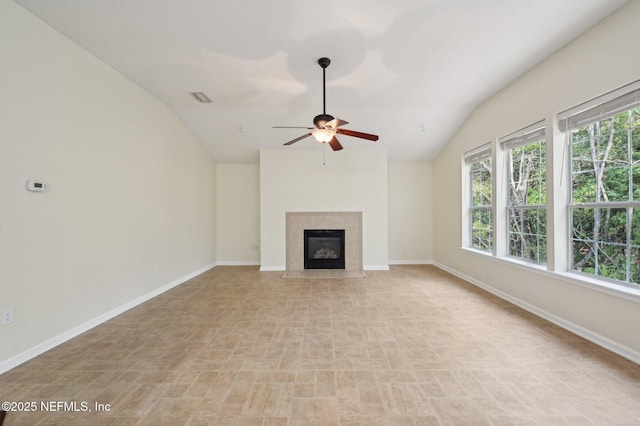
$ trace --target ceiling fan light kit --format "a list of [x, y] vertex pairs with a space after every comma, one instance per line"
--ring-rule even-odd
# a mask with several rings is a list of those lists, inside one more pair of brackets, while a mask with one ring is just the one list
[[326, 113], [326, 69], [330, 63], [330, 58], [323, 57], [317, 60], [323, 71], [323, 113], [314, 117], [313, 122], [315, 127], [300, 127], [274, 126], [274, 128], [304, 128], [312, 131], [286, 143], [283, 145], [290, 145], [303, 139], [309, 136], [313, 136], [319, 143], [328, 143], [335, 152], [344, 148], [337, 139], [336, 134], [345, 135], [373, 141], [377, 141], [379, 136], [340, 128], [339, 127], [349, 123], [347, 121], [336, 118]]
[[316, 129], [312, 131], [312, 134], [318, 142], [325, 143], [326, 143], [332, 140], [335, 136], [335, 131], [330, 129]]

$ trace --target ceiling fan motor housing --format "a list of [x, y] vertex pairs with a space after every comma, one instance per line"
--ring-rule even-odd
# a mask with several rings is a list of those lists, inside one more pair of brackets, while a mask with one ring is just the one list
[[331, 62], [330, 59], [326, 57], [323, 57], [318, 59], [318, 63], [323, 69], [329, 66], [330, 62]]
[[325, 127], [325, 124], [335, 119], [334, 118], [334, 117], [328, 114], [320, 114], [315, 117], [314, 118], [313, 122], [316, 127], [321, 129]]

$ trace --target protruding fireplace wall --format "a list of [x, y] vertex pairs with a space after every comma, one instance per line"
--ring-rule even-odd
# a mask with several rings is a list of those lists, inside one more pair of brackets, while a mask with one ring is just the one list
[[292, 147], [280, 150], [263, 150], [260, 154], [260, 244], [261, 270], [287, 270], [286, 212], [362, 212], [362, 249], [361, 260], [364, 270], [388, 269], [388, 239], [389, 235], [388, 176], [387, 155], [385, 151], [373, 150], [360, 150], [345, 146], [344, 150], [336, 152], [327, 149], [323, 160], [323, 147], [310, 140], [311, 146]]
[[286, 271], [298, 271], [304, 269], [304, 229], [345, 229], [345, 271], [363, 271], [362, 248], [362, 212], [286, 212]]

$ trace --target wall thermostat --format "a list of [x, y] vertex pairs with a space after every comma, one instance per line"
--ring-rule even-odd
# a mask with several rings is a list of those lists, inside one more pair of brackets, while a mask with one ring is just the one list
[[46, 192], [48, 188], [47, 189], [47, 184], [41, 181], [35, 180], [28, 180], [26, 184], [26, 186], [27, 190], [37, 192]]

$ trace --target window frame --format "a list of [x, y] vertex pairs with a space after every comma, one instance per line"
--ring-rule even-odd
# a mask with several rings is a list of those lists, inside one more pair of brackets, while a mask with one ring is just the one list
[[[465, 175], [465, 180], [467, 183], [465, 193], [466, 203], [466, 242], [462, 245], [482, 253], [492, 254], [495, 246], [495, 216], [493, 211], [494, 207], [494, 174], [493, 167], [494, 162], [492, 156], [493, 151], [491, 143], [487, 143], [472, 150], [464, 153]], [[473, 169], [475, 165], [489, 160], [490, 182], [490, 193], [488, 199], [491, 201], [489, 205], [474, 205], [474, 182]], [[474, 212], [483, 212], [489, 215], [489, 229], [488, 248], [483, 248], [475, 246], [476, 236], [474, 225]]]
[[[504, 157], [505, 172], [503, 177], [507, 189], [503, 192], [505, 215], [504, 226], [506, 243], [505, 255], [516, 260], [543, 266], [547, 263], [548, 246], [549, 238], [547, 228], [547, 174], [546, 153], [547, 149], [546, 136], [546, 120], [541, 120], [517, 131], [499, 138], [498, 142]], [[511, 179], [513, 175], [513, 151], [519, 148], [529, 146], [536, 143], [543, 148], [543, 154], [538, 159], [542, 168], [541, 194], [544, 194], [544, 203], [531, 204], [527, 203], [517, 204], [512, 204], [512, 184]], [[536, 255], [535, 259], [512, 252], [512, 236], [516, 234], [511, 231], [512, 215], [514, 210], [526, 211], [536, 211], [536, 216], [543, 216], [542, 230], [532, 235], [536, 238]], [[545, 255], [543, 259], [539, 255], [543, 247]]]
[[[604, 200], [598, 201], [600, 190], [596, 187], [595, 200], [591, 201], [575, 202], [574, 197], [574, 141], [573, 137], [574, 133], [588, 126], [592, 126], [611, 119], [613, 123], [620, 114], [629, 113], [629, 125], [631, 125], [631, 112], [640, 108], [640, 100], [633, 103], [623, 102], [619, 98], [608, 101], [612, 107], [607, 109], [608, 102], [596, 107], [604, 112], [590, 115], [582, 112], [582, 118], [571, 121], [571, 116], [562, 123], [565, 127], [565, 136], [568, 141], [568, 169], [569, 173], [568, 198], [568, 249], [570, 254], [569, 263], [570, 272], [638, 290], [640, 290], [640, 281], [632, 281], [633, 272], [631, 264], [634, 251], [640, 252], [640, 244], [634, 245], [632, 241], [633, 211], [640, 211], [640, 198], [634, 201], [633, 192], [633, 171], [634, 163], [632, 158], [633, 150], [633, 129], [627, 128], [626, 147], [628, 158], [628, 197], [627, 201], [617, 200], [612, 201]], [[608, 211], [607, 218], [612, 210], [625, 210], [625, 244], [603, 240], [600, 235], [590, 234], [590, 239], [576, 238], [575, 213], [580, 210], [593, 210], [593, 216], [600, 215], [602, 210]], [[602, 269], [599, 261], [601, 252], [608, 257], [605, 248], [623, 247], [625, 259], [624, 280], [607, 275], [606, 267]], [[576, 245], [581, 243], [590, 247], [594, 259], [593, 266], [594, 272], [587, 272], [576, 267], [583, 259], [576, 259]], [[636, 95], [640, 98], [640, 90], [635, 90]], [[622, 109], [621, 105], [626, 105], [628, 109]], [[598, 229], [598, 234], [602, 233], [603, 229]], [[629, 94], [621, 96], [628, 99]], [[616, 133], [614, 127], [611, 134]], [[640, 130], [640, 124], [636, 129]]]
[[[573, 186], [571, 140], [567, 123], [577, 123], [581, 125], [590, 117], [601, 117], [608, 112], [607, 101], [617, 113], [640, 106], [640, 79], [632, 83], [559, 113], [550, 114], [545, 120], [545, 146], [546, 220], [546, 264], [536, 263], [528, 259], [509, 255], [508, 221], [509, 195], [506, 166], [508, 153], [502, 143], [509, 136], [524, 132], [526, 128], [512, 134], [498, 138], [463, 154], [461, 163], [462, 193], [461, 249], [478, 256], [489, 256], [494, 260], [532, 271], [550, 275], [559, 280], [640, 303], [640, 285], [634, 282], [629, 283], [599, 275], [574, 270], [573, 235], [573, 208], [593, 207], [584, 203], [573, 203], [571, 191]], [[491, 159], [492, 251], [473, 248], [472, 208], [472, 180], [469, 165], [482, 150]], [[634, 216], [632, 233], [634, 248], [639, 245], [640, 221], [634, 218], [640, 217], [640, 194], [635, 194], [632, 202], [608, 204], [606, 208], [633, 207]], [[633, 148], [630, 152], [635, 155], [640, 152], [636, 133], [632, 133], [634, 137], [626, 142]], [[640, 162], [640, 158], [634, 156], [627, 166], [635, 171]], [[631, 193], [634, 179], [639, 189], [640, 175], [636, 173], [629, 188]], [[619, 225], [616, 230], [614, 242], [622, 241]], [[632, 259], [633, 265], [639, 264], [640, 256], [634, 252]], [[620, 271], [619, 264], [613, 263], [612, 271]], [[634, 278], [640, 274], [636, 269]], [[626, 158], [620, 154], [616, 158]], [[624, 164], [618, 167], [628, 167]], [[616, 193], [623, 194], [623, 190]]]

